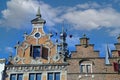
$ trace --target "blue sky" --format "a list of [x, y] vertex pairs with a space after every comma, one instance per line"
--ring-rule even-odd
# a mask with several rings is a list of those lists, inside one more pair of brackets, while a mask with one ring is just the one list
[[118, 42], [117, 41], [117, 37], [120, 33], [120, 0], [39, 0], [41, 1], [35, 0], [0, 0], [0, 58], [7, 58], [9, 55], [11, 51], [13, 55], [15, 55], [15, 51], [14, 47], [18, 41], [22, 42], [24, 38], [23, 37], [24, 32], [27, 32], [28, 34], [31, 32], [32, 26], [30, 21], [35, 18], [38, 6], [40, 5], [41, 12], [42, 16], [47, 22], [45, 25], [45, 28], [46, 32], [50, 32], [51, 31], [55, 32], [58, 31], [59, 33], [64, 20], [64, 25], [67, 30], [68, 30], [68, 34], [72, 34], [73, 36], [73, 38], [67, 40], [69, 47], [70, 50], [75, 50], [75, 44], [79, 44], [79, 38], [81, 38], [83, 34], [86, 34], [90, 39], [90, 43], [95, 44], [95, 50], [100, 50], [100, 55], [103, 56], [105, 55], [105, 47], [107, 43], [112, 51], [113, 48], [114, 50], [114, 43]]

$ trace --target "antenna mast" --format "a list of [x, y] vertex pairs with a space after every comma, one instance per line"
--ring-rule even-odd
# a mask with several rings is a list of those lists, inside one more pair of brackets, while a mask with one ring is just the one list
[[60, 53], [64, 55], [66, 57], [68, 57], [68, 53], [69, 55], [67, 47], [68, 45], [66, 42], [67, 34], [64, 29], [64, 23], [63, 21], [62, 32], [60, 34], [60, 42], [61, 40], [60, 45]]

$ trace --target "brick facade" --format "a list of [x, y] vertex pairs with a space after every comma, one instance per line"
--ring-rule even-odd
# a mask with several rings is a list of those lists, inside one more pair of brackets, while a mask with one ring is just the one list
[[[120, 76], [118, 72], [119, 71], [114, 71], [114, 67], [113, 63], [116, 62], [117, 64], [119, 59], [118, 52], [119, 48], [120, 50], [120, 46], [119, 42], [115, 44], [116, 50], [113, 50], [112, 53], [113, 56], [109, 58], [110, 64], [105, 64], [105, 58], [103, 57], [99, 57], [99, 51], [94, 50], [94, 46], [93, 44], [89, 44], [89, 40], [88, 42], [89, 39], [85, 36], [82, 37], [84, 38], [80, 38], [80, 42], [81, 42], [80, 44], [76, 45], [76, 51], [72, 52], [71, 58], [68, 58], [67, 61], [69, 64], [68, 68], [67, 69], [67, 80], [120, 80]], [[86, 64], [86, 67], [85, 70], [88, 69], [87, 71], [83, 72], [82, 71], [83, 68], [81, 68], [83, 64]], [[90, 63], [91, 66], [90, 67], [87, 67], [87, 65], [89, 66]], [[83, 43], [84, 41], [84, 45]], [[90, 72], [89, 70], [90, 68]]]
[[[29, 34], [24, 33], [24, 40], [22, 43], [18, 42], [15, 47], [16, 49], [16, 54], [14, 57], [10, 56], [9, 58], [9, 62], [5, 67], [5, 80], [15, 80], [11, 78], [15, 78], [18, 79], [17, 77], [21, 78], [22, 76], [22, 80], [31, 80], [30, 77], [32, 75], [39, 75], [41, 76], [41, 80], [48, 80], [49, 73], [54, 74], [54, 76], [55, 76], [56, 73], [61, 74], [59, 75], [60, 79], [59, 80], [120, 80], [120, 76], [117, 69], [117, 71], [115, 71], [113, 63], [118, 65], [118, 61], [120, 64], [119, 58], [120, 54], [118, 54], [120, 50], [120, 37], [118, 37], [118, 43], [115, 43], [116, 50], [112, 50], [112, 57], [109, 57], [110, 64], [105, 64], [105, 58], [103, 57], [99, 57], [99, 51], [95, 50], [94, 49], [94, 44], [90, 44], [89, 42], [89, 38], [85, 37], [87, 36], [85, 35], [81, 38], [80, 39], [80, 44], [75, 45], [76, 47], [76, 51], [72, 51], [72, 53], [71, 57], [65, 59], [66, 56], [61, 53], [61, 54], [58, 53], [57, 44], [52, 42], [49, 38], [53, 35], [49, 34], [46, 34], [43, 29], [44, 25], [46, 22], [45, 20], [41, 18], [41, 15], [39, 9], [35, 19], [34, 18], [31, 22], [33, 26], [32, 32]], [[37, 77], [35, 77], [34, 80], [37, 80]], [[53, 80], [57, 80], [59, 79], [54, 79], [55, 77], [53, 78]], [[39, 55], [38, 53], [39, 51]]]
[[[51, 34], [47, 34], [45, 33], [43, 28], [46, 21], [45, 20], [41, 18], [41, 15], [39, 10], [38, 8], [38, 12], [35, 19], [34, 18], [31, 22], [33, 26], [32, 32], [29, 34], [24, 33], [24, 41], [22, 43], [18, 42], [15, 47], [16, 49], [16, 55], [14, 57], [10, 56], [9, 58], [9, 62], [6, 66], [6, 70], [5, 71], [6, 73], [5, 80], [18, 80], [20, 77], [20, 80], [48, 80], [48, 76], [49, 77], [51, 78], [51, 74], [53, 78], [55, 80], [59, 79], [62, 80], [67, 80], [67, 73], [66, 68], [68, 64], [65, 62], [64, 61], [64, 56], [62, 54], [58, 54], [57, 51], [57, 45], [50, 40]], [[50, 77], [49, 75], [50, 73]]]

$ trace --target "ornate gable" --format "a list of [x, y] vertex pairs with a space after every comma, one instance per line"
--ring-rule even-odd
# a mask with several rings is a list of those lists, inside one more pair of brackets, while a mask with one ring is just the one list
[[[46, 21], [45, 20], [41, 18], [40, 9], [39, 7], [35, 20], [34, 18], [31, 22], [33, 26], [32, 32], [29, 34], [25, 33], [24, 36], [24, 40], [21, 44], [19, 41], [15, 47], [16, 49], [16, 55], [14, 57], [10, 56], [9, 59], [9, 63], [10, 64], [6, 65], [6, 76], [5, 80], [13, 80], [21, 78], [20, 80], [39, 80], [37, 79], [43, 80], [47, 80], [51, 79], [51, 76], [55, 77], [56, 79], [52, 78], [55, 80], [64, 80], [68, 79], [66, 77], [67, 73], [66, 72], [67, 62], [64, 61], [65, 57], [65, 55], [63, 55], [64, 51], [60, 51], [63, 52], [60, 54], [60, 52], [58, 54], [58, 44], [53, 43], [50, 39], [51, 38], [51, 34], [47, 34], [45, 33], [43, 28]], [[62, 35], [61, 37], [62, 39], [64, 35]]]
[[25, 33], [24, 36], [24, 41], [21, 43], [18, 42], [16, 46], [15, 45], [16, 51], [16, 55], [10, 62], [13, 64], [40, 64], [55, 63], [61, 63], [65, 62], [63, 60], [63, 56], [58, 53], [57, 52], [57, 45], [53, 43], [50, 39], [50, 36], [52, 35], [48, 34], [45, 33], [43, 28], [46, 21], [45, 20], [41, 18], [40, 10], [38, 8], [38, 12], [35, 19], [34, 18], [31, 22], [33, 26], [33, 29], [31, 33], [29, 34]]

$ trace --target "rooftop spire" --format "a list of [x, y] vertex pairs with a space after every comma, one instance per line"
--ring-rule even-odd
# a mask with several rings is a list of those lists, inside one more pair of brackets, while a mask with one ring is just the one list
[[38, 10], [36, 16], [36, 18], [32, 20], [31, 21], [32, 24], [37, 24], [37, 23], [41, 24], [45, 24], [47, 22], [45, 20], [41, 18], [40, 7], [39, 5]]
[[40, 9], [40, 5], [38, 8], [38, 10], [36, 16], [39, 17], [41, 17]]
[[110, 64], [109, 57], [110, 59], [110, 53], [109, 48], [107, 43], [107, 46], [105, 58], [105, 62], [106, 64]]

